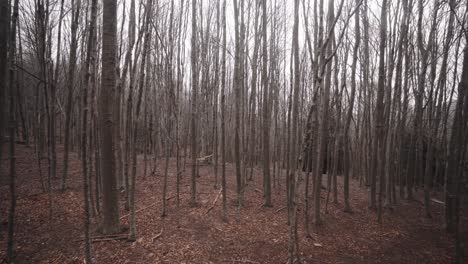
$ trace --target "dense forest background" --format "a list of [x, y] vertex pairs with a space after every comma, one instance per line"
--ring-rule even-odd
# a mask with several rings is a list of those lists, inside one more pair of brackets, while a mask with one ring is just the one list
[[[172, 214], [199, 212], [199, 220], [213, 214], [227, 226], [256, 218], [253, 208], [277, 215], [284, 211], [284, 259], [259, 259], [263, 262], [307, 262], [308, 257], [300, 248], [305, 239], [315, 241], [310, 248], [321, 248], [320, 233], [332, 226], [329, 210], [368, 224], [376, 221], [378, 228], [412, 219], [421, 219], [446, 230], [450, 261], [462, 264], [467, 222], [462, 210], [468, 208], [465, 197], [468, 190], [468, 59], [467, 2], [458, 0], [314, 0], [222, 0], [218, 1], [116, 0], [1, 0], [0, 13], [0, 143], [2, 209], [1, 244], [5, 251], [0, 255], [6, 262], [27, 261], [15, 243], [15, 226], [27, 226], [28, 211], [22, 202], [29, 199], [28, 192], [37, 193], [45, 203], [30, 204], [48, 212], [39, 217], [51, 225], [66, 201], [78, 190], [81, 198], [72, 206], [78, 208], [73, 220], [79, 223], [79, 250], [84, 253], [86, 263], [99, 262], [92, 249], [94, 242], [121, 240], [141, 242], [138, 230], [148, 227], [139, 213], [154, 209], [153, 217], [168, 218]], [[151, 239], [152, 243], [164, 235], [162, 227]], [[208, 203], [204, 196], [206, 192], [213, 194]], [[221, 208], [215, 209], [219, 197]]]

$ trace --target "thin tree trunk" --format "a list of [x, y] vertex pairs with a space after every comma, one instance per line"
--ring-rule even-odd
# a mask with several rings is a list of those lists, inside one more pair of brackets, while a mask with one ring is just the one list
[[[9, 153], [10, 157], [9, 172], [9, 177], [10, 205], [8, 212], [8, 222], [7, 245], [7, 261], [13, 263], [14, 259], [14, 234], [15, 226], [16, 194], [16, 161], [15, 138], [15, 130], [16, 126], [15, 113], [15, 92], [14, 90], [16, 78], [15, 64], [16, 48], [16, 24], [17, 26], [19, 0], [14, 0], [13, 10], [11, 18], [11, 28], [6, 33], [10, 34], [8, 50], [9, 79], [8, 87], [9, 86], [8, 92], [9, 100], [9, 123], [8, 127], [9, 139]], [[6, 21], [1, 21], [6, 23], [10, 22], [7, 16]]]
[[197, 2], [196, 0], [192, 0], [192, 25], [191, 48], [191, 75], [192, 95], [191, 102], [192, 100], [191, 127], [191, 155], [192, 159], [191, 192], [191, 197], [190, 204], [192, 207], [196, 206], [196, 187], [197, 165], [196, 161], [197, 157], [197, 131], [196, 127], [197, 117], [197, 112], [198, 74], [197, 61], [198, 57], [197, 48], [197, 37], [196, 8]]
[[[344, 129], [343, 137], [344, 147], [343, 145], [344, 153], [344, 212], [352, 212], [351, 206], [349, 200], [349, 184], [351, 157], [349, 149], [349, 143], [348, 143], [350, 139], [349, 134], [349, 129], [352, 116], [356, 91], [356, 67], [359, 54], [359, 48], [361, 39], [360, 30], [360, 9], [358, 8], [355, 14], [355, 39], [351, 72], [351, 93], [349, 102], [349, 106], [346, 118]], [[356, 6], [362, 1], [356, 0]]]
[[129, 220], [130, 224], [129, 233], [129, 241], [136, 241], [135, 205], [136, 174], [137, 162], [137, 157], [136, 148], [138, 136], [138, 125], [140, 113], [141, 111], [142, 97], [145, 79], [145, 74], [146, 60], [148, 56], [150, 44], [151, 44], [151, 29], [150, 25], [152, 16], [153, 16], [152, 9], [153, 0], [147, 0], [145, 14], [146, 12], [144, 28], [145, 35], [142, 54], [138, 92], [134, 124], [133, 125], [133, 138], [132, 143], [133, 147], [132, 156], [132, 172], [130, 182], [129, 198], [130, 212]]
[[234, 143], [234, 152], [235, 166], [236, 182], [237, 204], [238, 208], [240, 208], [243, 202], [242, 199], [242, 178], [240, 150], [240, 144], [241, 122], [240, 118], [241, 112], [241, 81], [242, 83], [241, 74], [241, 63], [242, 65], [241, 56], [241, 45], [242, 47], [241, 41], [242, 37], [241, 36], [241, 26], [239, 20], [239, 5], [238, 0], [233, 0], [234, 4], [235, 38], [235, 45], [234, 66], [233, 81], [233, 85], [235, 104], [235, 112]]
[[299, 111], [300, 74], [299, 59], [299, 40], [298, 36], [299, 26], [299, 0], [295, 0], [294, 11], [293, 43], [294, 76], [293, 77], [294, 83], [292, 103], [292, 132], [290, 144], [291, 144], [291, 152], [289, 157], [291, 166], [289, 177], [290, 186], [288, 186], [290, 195], [289, 199], [291, 200], [289, 204], [288, 213], [289, 223], [290, 221], [289, 230], [288, 257], [288, 263], [294, 263], [294, 252], [299, 256], [299, 252], [297, 236], [297, 224], [296, 220], [297, 212], [296, 198], [297, 172], [296, 173], [298, 159], [297, 154]]
[[[97, 0], [93, 0], [91, 8], [91, 17], [89, 27], [89, 33], [87, 47], [87, 51], [84, 70], [85, 76], [83, 87], [83, 101], [82, 110], [83, 112], [81, 142], [82, 146], [81, 150], [82, 152], [82, 163], [83, 185], [84, 209], [85, 207], [84, 219], [85, 241], [85, 255], [86, 263], [92, 263], [91, 254], [90, 227], [90, 203], [89, 198], [91, 194], [89, 186], [90, 184], [90, 176], [88, 168], [87, 150], [88, 116], [88, 87], [90, 83], [90, 69], [91, 59], [94, 52], [94, 34], [97, 12]], [[99, 200], [99, 197], [95, 198]]]
[[270, 164], [269, 131], [270, 116], [269, 111], [269, 93], [267, 67], [268, 58], [267, 41], [267, 7], [266, 0], [262, 0], [262, 36], [263, 40], [262, 55], [262, 67], [263, 109], [262, 108], [263, 114], [263, 165], [264, 187], [265, 185], [264, 194], [264, 200], [265, 198], [264, 206], [268, 207], [272, 207], [271, 196]]
[[78, 30], [78, 25], [81, 8], [81, 0], [77, 0], [76, 7], [74, 3], [75, 0], [72, 0], [72, 13], [73, 15], [71, 29], [70, 55], [70, 59], [68, 73], [68, 89], [66, 110], [65, 133], [64, 158], [63, 156], [63, 172], [61, 188], [63, 192], [67, 187], [66, 182], [68, 174], [68, 165], [70, 146], [70, 133], [71, 119], [73, 104], [73, 93], [75, 73], [77, 56], [77, 50], [78, 42], [77, 38]]
[[[5, 37], [0, 38], [0, 139], [4, 139], [4, 133], [6, 121], [5, 110], [7, 102], [6, 99], [8, 89], [7, 79], [8, 81], [8, 72], [7, 70], [9, 66], [8, 49], [8, 45], [10, 25], [10, 5], [9, 1], [2, 1], [0, 4], [0, 35]], [[0, 140], [0, 150], [3, 150], [3, 140]], [[0, 160], [2, 160], [3, 155], [3, 151], [0, 151]], [[4, 177], [2, 170], [0, 170], [0, 178]]]
[[222, 45], [223, 49], [222, 53], [221, 82], [221, 143], [221, 152], [222, 174], [222, 180], [221, 178], [223, 201], [223, 221], [227, 222], [227, 201], [226, 178], [226, 165], [225, 134], [226, 136], [225, 129], [225, 98], [226, 76], [226, 37], [227, 33], [226, 26], [226, 0], [223, 0], [223, 13], [222, 17], [223, 35]]
[[385, 51], [387, 40], [387, 0], [383, 0], [381, 11], [380, 39], [379, 50], [379, 69], [376, 106], [375, 115], [375, 138], [377, 145], [376, 147], [378, 156], [374, 160], [374, 165], [377, 169], [376, 172], [378, 173], [380, 186], [378, 200], [378, 222], [382, 223], [382, 200], [384, 189], [384, 181], [385, 183], [384, 170], [385, 150], [385, 127], [384, 110], [381, 106], [384, 104], [385, 81]]

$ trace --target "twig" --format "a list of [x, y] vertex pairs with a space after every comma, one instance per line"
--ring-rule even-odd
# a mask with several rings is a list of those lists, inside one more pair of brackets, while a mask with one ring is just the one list
[[213, 203], [212, 204], [212, 205], [207, 211], [205, 214], [208, 214], [215, 206], [218, 199], [221, 194], [222, 190], [222, 188], [220, 188], [220, 190], [217, 195]]

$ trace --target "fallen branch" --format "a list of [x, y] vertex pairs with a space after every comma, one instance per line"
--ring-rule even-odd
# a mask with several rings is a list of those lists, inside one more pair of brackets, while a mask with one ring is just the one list
[[[153, 204], [147, 206], [139, 209], [135, 211], [135, 214], [143, 210], [147, 209], [156, 205], [157, 205], [157, 203], [153, 203]], [[124, 218], [129, 216], [131, 214], [127, 214], [122, 216], [121, 215], [120, 220], [122, 220]]]
[[285, 209], [286, 209], [287, 206], [284, 206], [280, 208], [275, 211], [277, 213]]
[[[112, 234], [110, 235], [101, 235], [91, 236], [90, 239], [91, 240], [108, 239], [125, 238], [129, 235], [125, 234]], [[84, 236], [79, 239], [74, 241], [80, 242], [85, 240]]]
[[199, 166], [208, 165], [212, 164], [212, 158], [213, 154], [202, 157], [196, 159], [196, 165]]
[[435, 198], [431, 198], [431, 201], [435, 203], [441, 204], [445, 204], [446, 203]]
[[151, 238], [151, 242], [154, 243], [154, 241], [161, 237], [163, 233], [163, 228], [161, 228], [161, 231], [155, 236]]
[[[139, 209], [135, 211], [135, 214], [139, 212], [154, 206], [158, 204], [156, 203], [158, 202], [154, 203], [145, 207]], [[129, 214], [127, 214], [122, 216], [121, 215], [120, 220], [122, 220], [124, 218], [129, 216]], [[176, 196], [172, 196], [168, 198], [166, 198], [166, 201], [168, 201], [174, 198]]]
[[116, 237], [103, 238], [99, 239], [92, 239], [91, 241], [92, 243], [97, 242], [109, 241], [116, 240], [123, 240], [128, 238], [128, 235], [124, 235], [126, 236]]
[[206, 213], [204, 214], [208, 214], [215, 206], [218, 199], [221, 194], [222, 190], [222, 188], [220, 188], [220, 190], [217, 195], [213, 203], [212, 202], [212, 206], [209, 208], [208, 209]]
[[229, 259], [231, 260], [227, 259], [221, 260], [224, 262], [228, 262], [243, 263], [258, 264], [260, 264], [260, 262], [253, 261], [249, 260], [243, 260]]
[[212, 153], [211, 155], [207, 155], [199, 158], [196, 159], [198, 160], [205, 160], [210, 159], [213, 155]]

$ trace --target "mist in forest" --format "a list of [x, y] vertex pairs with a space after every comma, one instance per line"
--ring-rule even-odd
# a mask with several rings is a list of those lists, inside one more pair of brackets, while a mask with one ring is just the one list
[[465, 0], [221, 0], [217, 1], [197, 0], [0, 0], [0, 263], [369, 263], [467, 263], [468, 211], [468, 8]]

